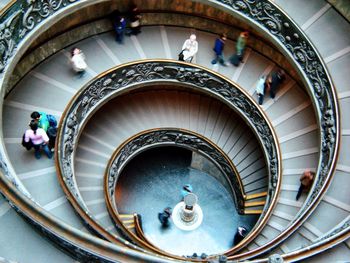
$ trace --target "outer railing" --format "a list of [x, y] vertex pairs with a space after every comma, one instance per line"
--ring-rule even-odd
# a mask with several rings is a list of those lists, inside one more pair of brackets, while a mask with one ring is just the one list
[[[267, 0], [236, 0], [206, 1], [202, 2], [215, 6], [243, 19], [248, 23], [269, 35], [271, 39], [290, 59], [291, 63], [297, 67], [306, 85], [315, 106], [319, 123], [321, 152], [316, 177], [315, 183], [304, 205], [295, 219], [279, 236], [267, 244], [249, 253], [238, 255], [248, 257], [266, 251], [279, 243], [292, 234], [293, 230], [302, 224], [317, 205], [329, 184], [333, 173], [339, 146], [339, 127], [338, 108], [336, 94], [325, 66], [315, 48], [297, 25], [282, 11], [272, 3]], [[85, 2], [74, 0], [48, 1], [29, 1], [19, 0], [12, 3], [6, 11], [2, 12], [0, 19], [0, 72], [6, 72], [6, 68], [10, 65], [17, 48], [24, 43], [24, 39], [38, 28], [42, 26], [49, 17], [76, 2]], [[8, 161], [3, 149], [3, 142], [0, 159], [2, 180], [11, 181], [14, 187], [20, 185], [14, 174], [8, 173]], [[333, 240], [332, 236], [328, 238], [329, 242]], [[2, 87], [3, 94], [6, 87]], [[333, 239], [338, 239], [335, 234]], [[350, 229], [347, 225], [345, 229]]]
[[245, 240], [251, 240], [259, 233], [267, 221], [276, 203], [280, 185], [281, 167], [280, 154], [276, 136], [271, 126], [263, 112], [244, 90], [225, 78], [207, 69], [190, 64], [177, 62], [170, 60], [146, 60], [122, 65], [101, 74], [89, 83], [76, 94], [67, 107], [61, 118], [61, 123], [57, 138], [58, 142], [56, 160], [61, 185], [73, 206], [87, 224], [104, 237], [113, 242], [117, 242], [106, 230], [101, 227], [90, 213], [79, 192], [79, 188], [75, 180], [74, 159], [77, 146], [82, 129], [94, 113], [107, 102], [113, 98], [142, 86], [162, 84], [163, 85], [181, 86], [216, 97], [241, 116], [256, 135], [258, 141], [261, 145], [269, 175], [268, 186], [269, 192], [263, 212], [257, 224]]

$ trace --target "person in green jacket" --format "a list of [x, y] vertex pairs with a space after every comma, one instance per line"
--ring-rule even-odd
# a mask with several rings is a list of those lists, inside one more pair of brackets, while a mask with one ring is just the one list
[[32, 111], [31, 118], [34, 120], [38, 123], [38, 127], [44, 129], [44, 130], [46, 133], [48, 129], [50, 125], [50, 124], [47, 117], [46, 113], [42, 112], [40, 112], [34, 111], [33, 113]]
[[249, 35], [249, 32], [245, 31], [243, 32], [241, 32], [239, 38], [237, 39], [236, 48], [236, 53], [239, 57], [241, 62], [242, 62], [244, 54], [245, 49]]

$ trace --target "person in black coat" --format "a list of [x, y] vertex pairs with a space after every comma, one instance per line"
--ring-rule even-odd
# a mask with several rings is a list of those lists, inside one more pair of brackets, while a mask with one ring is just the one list
[[274, 99], [277, 91], [277, 89], [284, 80], [285, 79], [285, 75], [284, 71], [280, 69], [276, 72], [272, 72], [270, 76], [267, 81], [267, 84], [270, 91], [270, 96], [273, 100]]
[[237, 231], [234, 237], [234, 244], [233, 244], [234, 246], [238, 244], [246, 237], [247, 233], [248, 232], [246, 228], [242, 226], [239, 226], [237, 229]]
[[166, 208], [162, 211], [164, 212], [158, 213], [158, 218], [163, 228], [164, 227], [168, 227], [169, 225], [169, 220], [171, 216], [171, 208], [169, 207]]
[[141, 23], [140, 21], [141, 17], [140, 12], [137, 6], [138, 5], [133, 4], [131, 7], [131, 9], [129, 12], [130, 30], [131, 30], [130, 34], [132, 35], [136, 35], [140, 33], [141, 33]]

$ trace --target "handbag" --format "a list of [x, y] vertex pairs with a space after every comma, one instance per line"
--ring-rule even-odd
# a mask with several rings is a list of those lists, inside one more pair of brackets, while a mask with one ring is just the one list
[[32, 149], [31, 148], [33, 147], [33, 144], [31, 140], [28, 141], [30, 142], [26, 142], [25, 139], [25, 134], [23, 134], [22, 141], [22, 143], [21, 143], [23, 147], [25, 147], [28, 151]]
[[178, 58], [179, 61], [184, 61], [184, 53], [183, 55], [184, 50], [183, 50], [179, 53]]

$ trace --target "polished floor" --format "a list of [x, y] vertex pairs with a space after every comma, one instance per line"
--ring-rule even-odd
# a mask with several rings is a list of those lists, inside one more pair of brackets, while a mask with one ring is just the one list
[[[232, 199], [226, 189], [213, 177], [201, 171], [190, 168], [191, 152], [186, 150], [173, 147], [166, 147], [153, 149], [145, 152], [133, 159], [124, 170], [117, 184], [117, 205], [120, 213], [137, 213], [142, 216], [143, 228], [146, 236], [154, 245], [173, 254], [180, 255], [188, 255], [205, 253], [209, 255], [223, 252], [232, 247], [232, 242], [237, 226], [243, 225], [251, 230], [258, 216], [239, 215], [236, 210]], [[204, 218], [200, 227], [192, 231], [183, 231], [176, 227], [172, 222], [169, 228], [162, 228], [157, 218], [158, 213], [168, 206], [173, 208], [181, 199], [181, 189], [183, 185], [188, 183], [193, 186], [193, 191], [198, 197], [198, 203], [203, 210]]]

